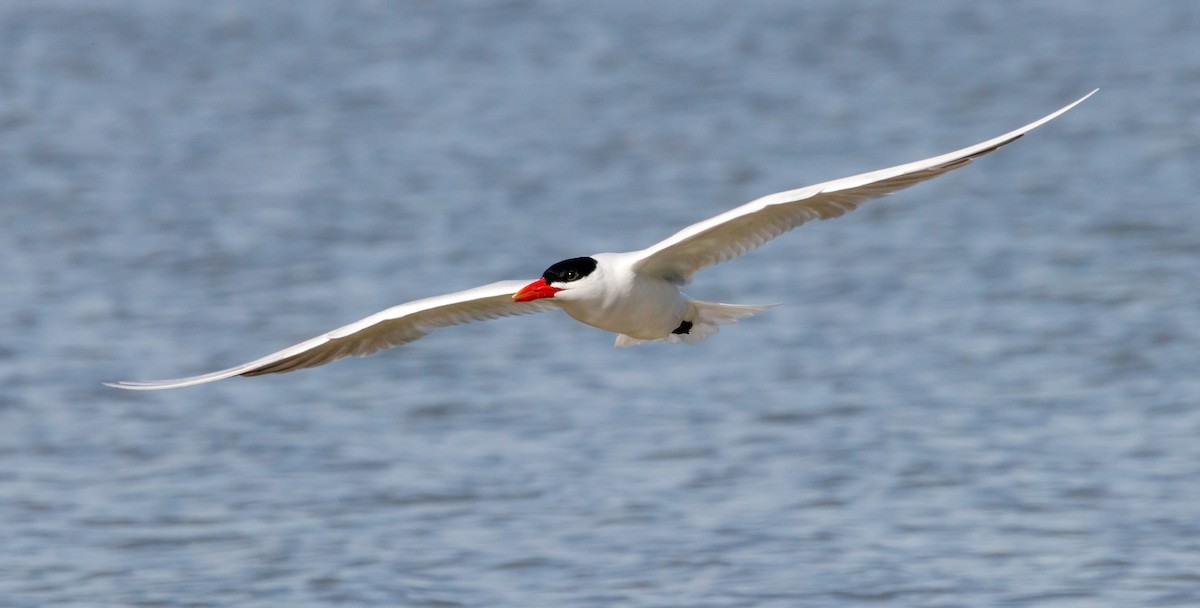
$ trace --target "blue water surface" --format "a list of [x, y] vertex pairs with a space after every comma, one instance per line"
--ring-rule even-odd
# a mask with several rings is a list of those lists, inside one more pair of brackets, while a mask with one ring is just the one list
[[[600, 3], [206, 2], [19, 0], [0, 5], [0, 606], [545, 606], [602, 607], [986, 606], [1059, 607], [1200, 606], [1200, 44], [1200, 5], [1189, 2], [606, 2]], [[746, 257], [701, 273], [688, 293], [704, 300], [783, 304], [693, 347], [653, 345], [613, 350], [611, 336], [556, 313], [453, 328], [392, 352], [288, 375], [234, 380], [180, 391], [129, 394], [100, 386], [100, 380], [172, 378], [238, 364], [400, 302], [503, 279], [533, 278], [560, 258], [645, 247], [688, 224], [768, 193], [943, 153], [1009, 131], [1097, 88], [1101, 92], [1065, 116], [972, 166], [832, 221], [808, 225]]]

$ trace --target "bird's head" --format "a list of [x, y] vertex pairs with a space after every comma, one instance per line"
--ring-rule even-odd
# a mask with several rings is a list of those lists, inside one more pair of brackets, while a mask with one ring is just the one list
[[591, 257], [579, 257], [566, 260], [553, 264], [543, 273], [542, 277], [519, 290], [512, 297], [515, 302], [525, 302], [545, 298], [554, 298], [567, 299], [572, 291], [586, 292], [586, 287], [593, 283], [597, 277], [595, 272], [598, 266], [597, 260]]

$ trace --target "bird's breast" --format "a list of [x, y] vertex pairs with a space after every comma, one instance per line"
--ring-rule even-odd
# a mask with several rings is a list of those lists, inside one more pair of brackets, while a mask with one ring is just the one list
[[674, 284], [658, 279], [635, 279], [590, 299], [560, 302], [561, 306], [568, 315], [581, 322], [605, 330], [639, 339], [648, 340], [664, 338], [680, 325], [687, 308], [685, 299]]

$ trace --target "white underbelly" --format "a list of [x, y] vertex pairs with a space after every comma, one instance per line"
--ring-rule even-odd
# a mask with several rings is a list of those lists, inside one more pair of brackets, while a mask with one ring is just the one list
[[580, 322], [612, 332], [643, 340], [652, 340], [666, 337], [679, 326], [687, 309], [687, 301], [673, 284], [660, 280], [637, 280], [625, 290], [601, 301], [572, 302], [564, 301], [560, 303], [565, 313]]

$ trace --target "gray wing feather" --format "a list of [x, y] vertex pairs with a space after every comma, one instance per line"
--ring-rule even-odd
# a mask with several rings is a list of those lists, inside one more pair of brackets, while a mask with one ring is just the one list
[[770, 240], [809, 221], [838, 217], [869, 200], [885, 196], [969, 164], [971, 160], [1018, 139], [1031, 130], [1061, 115], [1096, 92], [1092, 93], [1041, 119], [993, 139], [953, 152], [923, 160], [766, 196], [709, 219], [687, 227], [661, 242], [637, 253], [640, 257], [634, 264], [635, 271], [683, 284], [688, 283], [695, 272], [705, 267], [727, 261], [755, 249]]
[[385, 310], [358, 321], [245, 364], [206, 374], [178, 379], [151, 381], [122, 381], [104, 384], [113, 387], [132, 390], [154, 390], [185, 387], [240, 375], [247, 376], [286, 372], [322, 365], [347, 356], [362, 356], [419, 339], [435, 329], [472, 322], [545, 311], [557, 307], [551, 298], [526, 302], [514, 302], [511, 296], [527, 282], [520, 281], [503, 281], [468, 290], [410, 302]]

